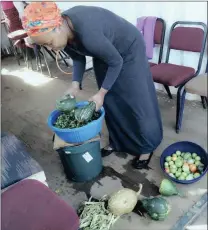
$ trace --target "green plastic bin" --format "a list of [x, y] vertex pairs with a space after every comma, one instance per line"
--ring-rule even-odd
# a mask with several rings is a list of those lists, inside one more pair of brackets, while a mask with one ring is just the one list
[[102, 160], [100, 146], [100, 141], [93, 141], [95, 142], [86, 143], [76, 146], [68, 146], [57, 150], [61, 159], [61, 161], [63, 165], [65, 173], [68, 179], [73, 181], [80, 182], [84, 182], [89, 181], [98, 176], [102, 170]]

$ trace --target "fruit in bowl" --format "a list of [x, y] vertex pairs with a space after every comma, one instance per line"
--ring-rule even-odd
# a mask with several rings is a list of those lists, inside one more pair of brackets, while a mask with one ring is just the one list
[[168, 175], [179, 180], [192, 180], [201, 176], [205, 169], [204, 165], [201, 161], [201, 157], [196, 153], [184, 152], [182, 152], [178, 150], [170, 156], [165, 157], [164, 168], [165, 170]]

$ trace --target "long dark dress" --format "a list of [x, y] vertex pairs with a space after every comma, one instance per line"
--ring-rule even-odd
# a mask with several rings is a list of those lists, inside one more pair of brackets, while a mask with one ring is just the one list
[[66, 11], [62, 14], [69, 17], [74, 27], [76, 44], [68, 45], [65, 50], [73, 60], [73, 80], [81, 82], [84, 74], [86, 61], [84, 56], [89, 56], [93, 57], [93, 64], [98, 87], [109, 90], [105, 97], [104, 106], [106, 113], [106, 122], [109, 133], [109, 140], [111, 145], [116, 151], [129, 153], [135, 155], [149, 153], [155, 150], [161, 142], [163, 135], [161, 118], [154, 85], [145, 51], [145, 44], [142, 36], [135, 26], [128, 22], [124, 19], [105, 9], [97, 7], [81, 6], [77, 6]]

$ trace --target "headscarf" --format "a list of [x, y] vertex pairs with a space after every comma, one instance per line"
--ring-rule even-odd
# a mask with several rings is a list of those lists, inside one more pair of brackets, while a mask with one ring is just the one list
[[[29, 36], [38, 36], [45, 33], [52, 31], [55, 28], [59, 26], [63, 23], [63, 20], [60, 11], [57, 6], [56, 3], [52, 2], [33, 2], [26, 6], [26, 7], [24, 11], [24, 15], [22, 19], [23, 26]], [[59, 69], [63, 73], [71, 75], [73, 73], [71, 72], [67, 73], [61, 69], [58, 63], [58, 56], [60, 55], [59, 52], [56, 52], [56, 62]]]
[[38, 36], [44, 33], [52, 31], [55, 28], [61, 25], [63, 21], [60, 11], [56, 4], [56, 3], [49, 1], [51, 2], [32, 2], [26, 7], [24, 11], [24, 15], [22, 19], [23, 26], [29, 36]]

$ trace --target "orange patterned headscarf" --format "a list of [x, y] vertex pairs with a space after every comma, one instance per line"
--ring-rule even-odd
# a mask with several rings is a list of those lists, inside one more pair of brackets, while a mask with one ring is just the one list
[[52, 31], [55, 28], [61, 25], [63, 21], [60, 11], [57, 6], [56, 3], [52, 2], [32, 2], [26, 7], [24, 11], [24, 15], [22, 18], [23, 26], [29, 36], [38, 36], [44, 33]]

